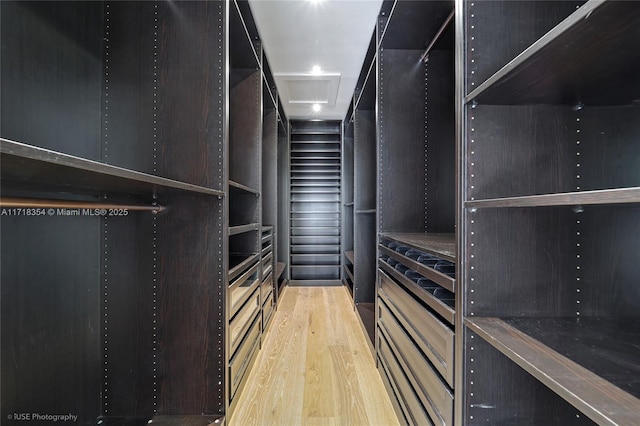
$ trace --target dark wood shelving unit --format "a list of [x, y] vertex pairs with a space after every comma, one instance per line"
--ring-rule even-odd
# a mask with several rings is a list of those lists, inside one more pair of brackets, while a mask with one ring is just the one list
[[275, 195], [272, 189], [275, 174], [273, 161], [277, 155], [274, 149], [277, 126], [276, 106], [266, 78], [270, 73], [260, 39], [247, 0], [233, 0], [230, 5], [229, 16], [229, 117], [228, 177], [229, 193], [227, 207], [229, 217], [226, 232], [229, 255], [249, 256], [250, 261], [242, 264], [237, 277], [228, 279], [228, 327], [230, 331], [226, 349], [227, 381], [226, 416], [232, 418], [237, 401], [251, 370], [260, 347], [261, 337], [272, 312], [273, 304], [273, 293], [272, 276], [268, 273], [273, 270], [273, 228], [277, 212], [274, 208]]
[[60, 410], [77, 415], [78, 424], [117, 423], [199, 424], [222, 423], [225, 412], [225, 363], [226, 315], [224, 304], [226, 266], [222, 262], [226, 244], [223, 237], [226, 197], [225, 164], [225, 17], [229, 3], [57, 2], [2, 2], [0, 6], [2, 107], [0, 135], [1, 187], [3, 197], [81, 202], [161, 204], [162, 212], [136, 211], [120, 217], [49, 215], [37, 218], [3, 216], [1, 221], [2, 377], [0, 387], [3, 424], [18, 424], [8, 416], [20, 408], [48, 414]]
[[[455, 273], [457, 269], [456, 214], [457, 185], [455, 107], [455, 31], [453, 20], [456, 8], [453, 1], [396, 1], [383, 4], [377, 27], [377, 112], [376, 123], [377, 145], [377, 209], [363, 211], [361, 217], [375, 212], [377, 239], [374, 246], [377, 253], [377, 336], [375, 340], [380, 373], [387, 382], [398, 417], [410, 424], [453, 424], [457, 394], [454, 344], [458, 327], [457, 295], [459, 291]], [[419, 263], [418, 256], [430, 259]]]
[[[468, 425], [527, 420], [522, 424], [632, 424], [637, 421], [639, 354], [633, 342], [638, 342], [638, 263], [640, 259], [637, 216], [640, 212], [637, 167], [640, 151], [638, 147], [640, 108], [637, 102], [640, 86], [632, 70], [640, 65], [640, 56], [633, 46], [640, 35], [640, 8], [636, 2], [603, 1], [571, 2], [501, 2], [462, 2], [459, 23], [462, 39], [457, 48], [463, 71], [458, 83], [464, 99], [459, 110], [461, 154], [461, 213], [458, 230], [466, 264], [461, 274], [466, 289], [462, 306], [464, 327], [461, 385], [465, 390], [459, 421]], [[483, 403], [499, 410], [483, 410]]]

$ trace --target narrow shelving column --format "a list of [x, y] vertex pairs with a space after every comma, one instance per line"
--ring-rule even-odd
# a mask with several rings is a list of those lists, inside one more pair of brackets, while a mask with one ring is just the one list
[[340, 259], [341, 239], [341, 126], [339, 121], [293, 121], [291, 126], [290, 157], [290, 258], [291, 285], [340, 285], [341, 269]]
[[456, 160], [454, 70], [454, 5], [452, 1], [396, 1], [388, 16], [384, 8], [378, 24], [377, 151], [377, 194], [378, 268], [376, 345], [380, 371], [396, 404], [397, 415], [410, 424], [454, 425], [454, 404], [457, 397], [454, 343], [458, 329], [456, 304], [459, 291], [456, 276], [458, 261], [456, 254]]
[[238, 396], [242, 390], [259, 350], [262, 332], [262, 288], [264, 265], [262, 254], [262, 215], [263, 201], [262, 197], [263, 163], [263, 96], [262, 49], [247, 1], [233, 0], [230, 5], [229, 16], [229, 55], [230, 59], [229, 88], [229, 117], [228, 196], [227, 247], [227, 326], [229, 330], [226, 349], [228, 370], [226, 386], [227, 417], [232, 417]]

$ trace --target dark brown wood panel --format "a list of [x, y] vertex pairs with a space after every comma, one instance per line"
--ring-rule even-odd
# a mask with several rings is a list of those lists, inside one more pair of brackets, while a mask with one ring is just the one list
[[154, 362], [159, 354], [158, 337], [160, 326], [156, 313], [159, 300], [157, 274], [159, 264], [157, 256], [157, 244], [154, 240], [157, 221], [152, 213], [133, 213], [125, 217], [108, 217], [103, 220], [101, 236], [103, 252], [102, 260], [103, 268], [99, 282], [101, 301], [101, 324], [104, 368], [98, 369], [102, 379], [102, 402], [101, 413], [107, 417], [124, 415], [150, 417], [154, 414], [156, 398], [161, 384], [161, 377]]
[[199, 415], [203, 413], [224, 413], [223, 375], [224, 369], [224, 341], [222, 334], [224, 324], [223, 283], [222, 246], [222, 201], [193, 197], [175, 197], [170, 200], [171, 214], [157, 217], [158, 263], [158, 288], [157, 315], [160, 326], [158, 332], [158, 375], [162, 378], [158, 398], [158, 414], [168, 415], [175, 414]]
[[262, 79], [260, 71], [253, 71], [247, 76], [245, 71], [239, 74], [234, 70], [234, 75], [242, 75], [244, 79], [239, 82], [232, 88], [230, 96], [230, 142], [229, 165], [229, 178], [234, 181], [257, 190], [261, 188], [260, 182], [262, 177], [260, 157], [261, 145], [261, 103], [260, 99]]
[[[426, 232], [454, 232], [456, 215], [455, 211], [456, 203], [456, 162], [454, 86], [454, 58], [450, 51], [440, 51], [434, 50], [429, 54], [425, 72], [425, 103], [426, 107], [425, 116], [426, 123], [424, 152], [425, 158], [425, 184]], [[417, 198], [414, 202], [419, 203], [421, 198]], [[414, 155], [420, 153], [419, 149]]]
[[222, 19], [225, 2], [162, 2], [159, 8], [160, 45], [158, 63], [158, 73], [161, 90], [158, 94], [158, 150], [158, 169], [160, 175], [206, 187], [223, 189], [223, 144], [224, 112], [224, 43]]
[[573, 112], [569, 107], [540, 106], [536, 107], [522, 106], [480, 106], [468, 109], [467, 140], [467, 199], [472, 200], [575, 191], [575, 181], [576, 145]]
[[[275, 109], [265, 109], [265, 113], [263, 121], [262, 162], [262, 191], [261, 195], [262, 201], [262, 224], [273, 226], [277, 225], [277, 217], [278, 213], [277, 204], [277, 129], [277, 113]], [[272, 98], [267, 98], [265, 102], [270, 103]], [[263, 93], [267, 95], [266, 89]]]
[[153, 151], [160, 147], [159, 133], [153, 129], [158, 127], [157, 120], [157, 95], [160, 91], [160, 83], [154, 61], [163, 47], [159, 41], [162, 30], [154, 27], [158, 9], [157, 4], [149, 2], [120, 2], [116, 1], [105, 4], [105, 12], [109, 12], [105, 28], [103, 92], [102, 139], [103, 148], [101, 161], [111, 164], [147, 173], [157, 174], [158, 166], [153, 164], [160, 151]]
[[640, 175], [638, 171], [640, 163], [640, 146], [637, 142], [640, 138], [640, 127], [636, 124], [640, 122], [640, 105], [627, 107], [586, 107], [574, 113], [574, 119], [576, 131], [575, 143], [580, 142], [576, 147], [576, 164], [575, 173], [580, 176], [576, 183], [582, 191], [602, 189], [640, 187]]
[[357, 110], [355, 113], [354, 134], [354, 207], [356, 211], [361, 210], [368, 210], [376, 207], [376, 148], [375, 119], [373, 110]]
[[102, 378], [100, 289], [101, 245], [99, 217], [56, 215], [49, 216], [2, 215], [0, 222], [1, 242], [0, 286], [1, 314], [1, 407], [2, 425], [22, 424], [26, 419], [11, 419], [16, 413], [67, 414], [78, 415], [77, 422], [81, 424], [92, 424], [100, 413], [100, 391]]
[[581, 271], [575, 275], [581, 280], [575, 284], [580, 291], [575, 298], [581, 302], [575, 305], [582, 316], [595, 316], [625, 318], [639, 318], [640, 295], [638, 284], [640, 280], [640, 222], [640, 204], [632, 205], [606, 206], [585, 206], [583, 212], [575, 215], [576, 230], [580, 235], [576, 236], [576, 252], [580, 257], [576, 260]]
[[0, 64], [1, 102], [0, 135], [5, 138], [94, 160], [100, 160], [102, 63], [103, 19], [103, 5], [101, 1], [91, 2], [37, 2], [3, 1], [0, 5], [2, 49]]
[[576, 260], [575, 221], [577, 216], [569, 206], [530, 209], [481, 209], [468, 215], [467, 229], [469, 233], [468, 243], [473, 245], [473, 250], [467, 252], [465, 260], [469, 293], [466, 306], [467, 315], [482, 316], [574, 316], [576, 311]]
[[380, 68], [379, 101], [380, 115], [378, 128], [379, 148], [379, 195], [381, 204], [379, 215], [379, 230], [385, 232], [424, 232], [427, 220], [424, 202], [425, 188], [428, 184], [425, 180], [425, 167], [427, 159], [425, 152], [425, 135], [426, 131], [425, 116], [425, 66], [418, 61], [423, 52], [415, 50], [399, 50], [385, 49], [380, 52]]
[[361, 302], [368, 303], [373, 303], [375, 299], [376, 261], [376, 221], [375, 214], [356, 214], [354, 222], [354, 253], [355, 257], [354, 270], [354, 300], [357, 304]]

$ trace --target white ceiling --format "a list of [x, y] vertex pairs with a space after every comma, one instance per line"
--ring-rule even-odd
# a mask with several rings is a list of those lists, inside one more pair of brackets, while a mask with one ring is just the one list
[[[284, 109], [289, 119], [344, 119], [359, 75], [383, 0], [248, 0], [262, 40]], [[321, 105], [321, 112], [314, 112], [312, 107], [315, 102]], [[314, 75], [312, 69], [316, 65], [321, 67], [320, 75]]]

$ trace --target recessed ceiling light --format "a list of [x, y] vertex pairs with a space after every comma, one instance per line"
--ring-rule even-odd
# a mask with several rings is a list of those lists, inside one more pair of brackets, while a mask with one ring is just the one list
[[313, 104], [312, 108], [314, 112], [320, 112], [321, 110], [321, 105], [319, 104]]
[[321, 67], [318, 65], [314, 65], [312, 68], [312, 74], [315, 75], [320, 75], [322, 71]]

